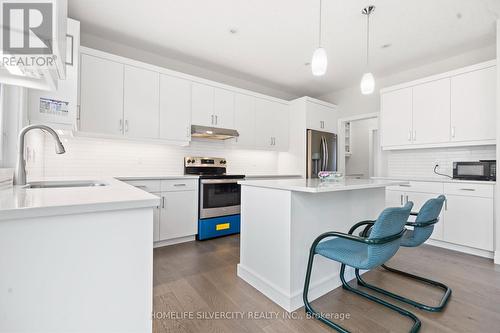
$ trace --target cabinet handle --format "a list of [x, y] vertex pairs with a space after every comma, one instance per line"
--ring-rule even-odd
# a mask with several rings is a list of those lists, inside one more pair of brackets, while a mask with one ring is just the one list
[[270, 144], [272, 147], [273, 143], [273, 139], [274, 138], [270, 137]]
[[119, 124], [119, 130], [122, 134], [123, 132], [123, 121], [124, 120], [120, 119]]
[[172, 186], [177, 187], [182, 187], [187, 185], [185, 184], [175, 184]]
[[417, 132], [418, 131], [414, 130], [413, 141], [416, 141], [417, 137]]
[[406, 195], [406, 199], [405, 203], [408, 203], [409, 199], [408, 195]]
[[447, 200], [446, 198], [444, 202], [445, 206], [445, 207], [446, 212], [448, 209]]
[[467, 188], [462, 188], [459, 190], [466, 191], [475, 191], [475, 189]]
[[411, 187], [411, 185], [409, 184], [401, 184], [398, 186], [403, 187]]
[[402, 207], [403, 205], [403, 194], [400, 195], [400, 201]]
[[125, 132], [128, 132], [129, 129], [128, 124], [128, 120], [125, 120]]
[[165, 198], [166, 197], [162, 196], [162, 207], [164, 210], [165, 206]]
[[455, 136], [455, 126], [452, 126], [451, 131], [451, 137], [454, 138]]
[[214, 125], [214, 115], [211, 115], [211, 124]]
[[218, 125], [218, 117], [216, 114], [215, 119], [215, 124]]
[[410, 128], [408, 131], [408, 141], [412, 141], [412, 132]]
[[188, 126], [186, 129], [186, 137], [189, 138], [190, 136], [190, 129]]

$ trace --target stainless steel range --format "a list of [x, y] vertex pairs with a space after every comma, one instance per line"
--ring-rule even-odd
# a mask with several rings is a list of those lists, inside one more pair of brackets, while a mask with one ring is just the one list
[[240, 185], [236, 183], [245, 177], [242, 175], [226, 175], [226, 168], [227, 162], [224, 158], [204, 157], [185, 157], [184, 164], [185, 175], [199, 175], [199, 213], [198, 232], [197, 239], [202, 240], [232, 234], [239, 233], [240, 229], [240, 213], [241, 191]]

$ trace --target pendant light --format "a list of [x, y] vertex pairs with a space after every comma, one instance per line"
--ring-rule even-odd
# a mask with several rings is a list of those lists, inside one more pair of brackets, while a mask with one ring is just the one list
[[367, 19], [367, 28], [366, 51], [366, 65], [367, 71], [362, 77], [360, 84], [361, 93], [365, 95], [371, 94], [374, 92], [375, 84], [375, 80], [373, 74], [369, 70], [369, 55], [370, 21], [370, 14], [372, 14], [375, 9], [375, 6], [367, 6], [362, 10], [362, 14], [366, 15]]
[[322, 37], [322, 0], [320, 0], [319, 13], [319, 44], [318, 48], [314, 52], [312, 57], [311, 66], [312, 74], [315, 76], [322, 76], [326, 73], [328, 61], [327, 58], [326, 50], [321, 47]]

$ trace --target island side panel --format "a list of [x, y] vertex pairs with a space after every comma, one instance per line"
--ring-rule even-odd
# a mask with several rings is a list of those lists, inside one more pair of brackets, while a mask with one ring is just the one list
[[136, 209], [0, 221], [0, 318], [0, 331], [39, 332], [151, 332], [152, 326], [153, 212], [152, 208]]
[[[315, 194], [299, 192], [292, 192], [291, 257], [291, 306], [293, 310], [303, 306], [302, 295], [308, 258], [310, 247], [315, 238], [326, 231], [338, 231], [347, 233], [352, 225], [362, 220], [375, 219], [385, 207], [385, 188], [366, 189], [321, 193]], [[311, 280], [309, 299], [312, 300], [321, 296], [341, 285], [339, 274], [340, 264], [316, 255]]]
[[240, 242], [240, 262], [238, 266], [238, 276], [246, 281], [275, 302], [285, 308], [289, 308], [290, 276], [290, 254], [291, 192], [282, 190], [255, 187], [242, 185], [241, 227]]

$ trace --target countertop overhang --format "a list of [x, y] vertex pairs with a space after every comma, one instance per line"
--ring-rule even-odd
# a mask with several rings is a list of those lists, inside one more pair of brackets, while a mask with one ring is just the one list
[[280, 180], [245, 180], [238, 182], [243, 186], [257, 187], [288, 191], [312, 193], [319, 193], [343, 191], [357, 190], [374, 188], [378, 188], [397, 185], [408, 184], [408, 181], [390, 180], [358, 179], [346, 179], [339, 181], [322, 181], [318, 179], [282, 179]]

